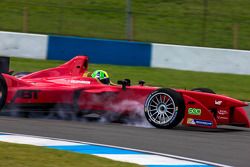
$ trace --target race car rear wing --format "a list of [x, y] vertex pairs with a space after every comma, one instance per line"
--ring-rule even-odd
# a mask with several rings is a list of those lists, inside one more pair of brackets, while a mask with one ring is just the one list
[[10, 58], [8, 57], [1, 56], [0, 59], [0, 73], [4, 73], [8, 74], [9, 72], [9, 66]]

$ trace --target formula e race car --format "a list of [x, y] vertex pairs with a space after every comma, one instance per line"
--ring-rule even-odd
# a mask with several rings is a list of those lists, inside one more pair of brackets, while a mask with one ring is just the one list
[[229, 125], [245, 127], [250, 127], [250, 123], [247, 116], [246, 112], [243, 107], [248, 105], [247, 103], [222, 95], [215, 94], [212, 90], [205, 88], [198, 88], [191, 90], [187, 90], [167, 88], [152, 87], [146, 86], [144, 81], [139, 81], [138, 85], [132, 85], [129, 79], [120, 80], [115, 84], [111, 84], [107, 85], [102, 83], [98, 80], [87, 75], [88, 61], [88, 57], [84, 56], [77, 56], [67, 62], [57, 67], [43, 70], [17, 77], [6, 73], [0, 73], [0, 110], [8, 112], [12, 110], [32, 112], [59, 110], [68, 110], [78, 116], [84, 116], [85, 114], [96, 113], [101, 115], [110, 112], [120, 116], [116, 119], [122, 118], [139, 111], [144, 114], [150, 124], [158, 128], [172, 128], [181, 123], [188, 126], [211, 128], [215, 128], [219, 125]]

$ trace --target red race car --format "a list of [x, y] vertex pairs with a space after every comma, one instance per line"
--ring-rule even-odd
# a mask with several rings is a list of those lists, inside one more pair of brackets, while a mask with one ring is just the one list
[[119, 119], [135, 113], [138, 109], [143, 112], [149, 123], [158, 128], [172, 128], [176, 126], [180, 123], [184, 125], [209, 128], [215, 128], [219, 125], [229, 125], [246, 127], [250, 127], [250, 123], [247, 116], [246, 112], [243, 107], [248, 105], [247, 103], [222, 95], [215, 94], [212, 90], [204, 88], [199, 88], [192, 90], [187, 90], [167, 88], [151, 87], [144, 85], [144, 81], [139, 81], [138, 85], [131, 85], [129, 79], [119, 80], [117, 85], [113, 84], [103, 84], [98, 79], [91, 77], [87, 71], [88, 65], [88, 57], [84, 56], [77, 56], [66, 63], [54, 68], [47, 69], [17, 77], [4, 73], [0, 74], [0, 109], [7, 111], [15, 110], [22, 111], [30, 111], [34, 112], [38, 111], [69, 110], [78, 115], [83, 115], [93, 113], [104, 114], [108, 112], [116, 113]]

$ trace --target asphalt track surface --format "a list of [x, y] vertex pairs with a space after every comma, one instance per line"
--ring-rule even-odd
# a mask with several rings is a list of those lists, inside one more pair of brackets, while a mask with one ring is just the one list
[[[67, 139], [98, 143], [144, 150], [176, 155], [191, 158], [235, 166], [244, 167], [250, 166], [250, 129], [225, 126], [213, 130], [197, 128], [191, 128], [180, 126], [170, 130], [151, 128], [136, 127], [119, 124], [110, 124], [87, 122], [69, 121], [40, 119], [34, 119], [6, 117], [2, 116], [0, 119], [0, 131], [5, 132], [25, 134]], [[250, 110], [248, 107], [248, 115], [250, 118]]]

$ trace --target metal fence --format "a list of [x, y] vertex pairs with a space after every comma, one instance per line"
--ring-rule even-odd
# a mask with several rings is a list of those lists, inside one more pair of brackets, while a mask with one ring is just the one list
[[177, 44], [214, 47], [242, 49], [250, 49], [250, 11], [247, 9], [250, 4], [249, 0], [220, 0], [216, 1], [210, 0], [156, 0], [152, 1], [148, 0], [75, 0], [73, 1], [65, 0], [0, 0], [0, 30], [37, 33], [54, 34], [115, 39], [123, 39], [127, 40]]

